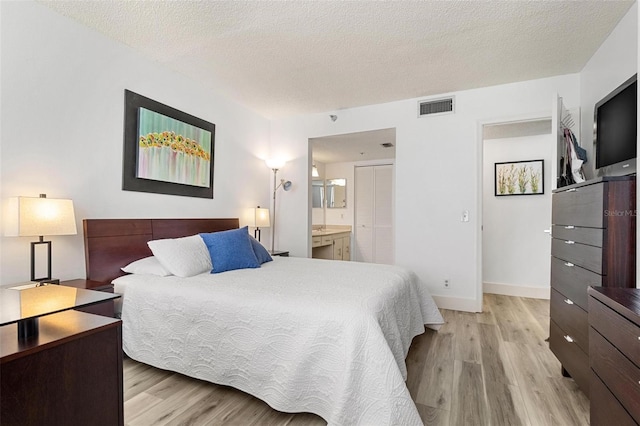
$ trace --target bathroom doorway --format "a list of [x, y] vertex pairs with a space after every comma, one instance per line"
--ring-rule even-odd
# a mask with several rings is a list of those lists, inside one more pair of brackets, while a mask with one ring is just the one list
[[[367, 244], [364, 239], [366, 235], [373, 235], [373, 231], [367, 233], [367, 224], [360, 221], [359, 226], [366, 228], [357, 232], [356, 227], [358, 206], [362, 204], [363, 198], [367, 192], [362, 175], [360, 179], [360, 187], [355, 186], [358, 184], [357, 168], [384, 166], [390, 167], [389, 176], [390, 193], [387, 206], [382, 210], [389, 212], [385, 223], [386, 229], [384, 235], [392, 254], [394, 237], [393, 230], [394, 204], [393, 189], [395, 173], [396, 139], [395, 128], [384, 129], [329, 136], [309, 139], [312, 159], [312, 194], [309, 207], [311, 211], [312, 225], [309, 231], [312, 235], [312, 254], [329, 252], [317, 247], [313, 237], [321, 235], [321, 230], [350, 233], [350, 260], [367, 261], [375, 261], [376, 257], [362, 255]], [[387, 256], [382, 263], [392, 263], [393, 259]], [[384, 198], [379, 196], [379, 203]]]

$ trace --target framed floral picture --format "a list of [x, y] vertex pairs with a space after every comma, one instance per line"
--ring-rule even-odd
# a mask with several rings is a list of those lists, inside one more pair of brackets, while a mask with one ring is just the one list
[[145, 97], [125, 89], [125, 114], [123, 176], [123, 190], [158, 193], [206, 198], [213, 198], [215, 125], [211, 123]]
[[495, 196], [532, 195], [544, 194], [544, 160], [530, 160], [528, 161], [522, 161], [495, 163]]

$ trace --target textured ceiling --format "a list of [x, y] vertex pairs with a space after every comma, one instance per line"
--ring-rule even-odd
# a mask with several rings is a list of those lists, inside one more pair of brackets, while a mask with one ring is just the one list
[[[363, 161], [395, 158], [396, 132], [394, 128], [368, 131], [309, 139], [312, 149], [313, 161], [321, 162], [326, 164], [330, 163], [356, 161]], [[382, 143], [392, 143], [392, 147], [383, 147]]]
[[201, 84], [229, 97], [269, 118], [308, 113], [321, 112], [570, 73], [579, 72], [631, 5], [630, 1], [312, 1], [90, 1], [42, 1], [49, 7], [130, 46], [150, 58], [190, 77]]

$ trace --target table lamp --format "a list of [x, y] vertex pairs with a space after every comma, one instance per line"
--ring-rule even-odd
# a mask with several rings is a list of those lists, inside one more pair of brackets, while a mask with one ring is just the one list
[[260, 242], [261, 234], [261, 227], [264, 228], [270, 227], [270, 216], [269, 209], [258, 206], [253, 209], [249, 224], [248, 225], [252, 227], [255, 227], [254, 236]]
[[[38, 236], [39, 240], [31, 243], [31, 281], [41, 282], [51, 280], [51, 241], [45, 241], [43, 236], [66, 235], [76, 235], [77, 231], [73, 205], [73, 201], [69, 199], [58, 199], [46, 198], [46, 194], [40, 194], [40, 197], [16, 197], [9, 199], [9, 213], [6, 236]], [[39, 244], [47, 247], [47, 273], [45, 277], [35, 278], [35, 260], [36, 248]]]

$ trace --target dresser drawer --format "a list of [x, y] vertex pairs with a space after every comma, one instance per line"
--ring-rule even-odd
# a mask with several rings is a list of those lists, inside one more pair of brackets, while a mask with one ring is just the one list
[[322, 239], [321, 244], [324, 245], [329, 245], [333, 244], [333, 236], [323, 236], [321, 237]]
[[571, 225], [552, 225], [552, 230], [551, 235], [555, 238], [563, 240], [573, 241], [577, 243], [585, 244], [593, 246], [602, 247], [603, 241], [603, 229], [597, 228], [591, 228], [579, 227]]
[[552, 241], [551, 254], [555, 257], [582, 267], [598, 274], [602, 274], [602, 248], [591, 246], [564, 240], [553, 238]]
[[598, 377], [597, 375], [592, 372], [590, 386], [590, 426], [607, 426], [611, 425], [622, 426], [637, 426], [637, 424], [615, 397]]
[[636, 422], [640, 422], [640, 370], [619, 351], [613, 346], [593, 328], [590, 328], [590, 363], [593, 370], [620, 402], [633, 418]]
[[620, 315], [605, 305], [594, 298], [590, 298], [589, 303], [589, 320], [591, 327], [595, 328], [599, 333], [606, 337], [608, 341], [633, 362], [636, 366], [640, 366], [640, 327]]
[[549, 347], [561, 363], [584, 393], [589, 397], [589, 379], [590, 381], [589, 359], [587, 355], [577, 344], [569, 342], [565, 339], [561, 329], [552, 320], [550, 323]]
[[551, 290], [550, 311], [550, 315], [556, 325], [560, 328], [564, 335], [570, 336], [573, 340], [584, 352], [588, 353], [589, 320], [587, 312], [559, 293], [555, 290]]
[[555, 289], [563, 295], [571, 300], [577, 305], [588, 311], [588, 299], [587, 288], [590, 286], [602, 286], [602, 276], [574, 264], [555, 257], [551, 257], [551, 287]]
[[552, 224], [559, 225], [568, 225], [597, 228], [604, 228], [604, 215], [603, 202], [604, 184], [595, 184], [553, 193], [552, 210]]
[[313, 237], [312, 238], [312, 247], [318, 247], [322, 245], [321, 241], [322, 239], [323, 238], [319, 236], [315, 236]]

